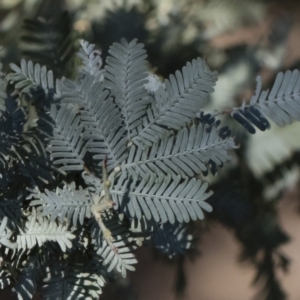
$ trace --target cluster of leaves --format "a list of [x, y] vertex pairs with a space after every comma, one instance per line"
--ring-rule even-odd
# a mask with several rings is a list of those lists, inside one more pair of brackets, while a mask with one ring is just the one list
[[[52, 71], [38, 63], [22, 60], [20, 66], [11, 63], [12, 72], [1, 78], [0, 102], [1, 118], [0, 166], [1, 220], [1, 288], [12, 284], [20, 299], [32, 298], [38, 288], [45, 298], [76, 299], [82, 297], [97, 299], [106, 281], [117, 271], [126, 276], [127, 270], [133, 271], [136, 261], [133, 250], [152, 238], [155, 246], [170, 257], [185, 253], [192, 241], [186, 225], [191, 221], [204, 218], [204, 211], [210, 212], [212, 208], [207, 201], [213, 192], [207, 191], [208, 184], [199, 178], [210, 173], [216, 174], [218, 169], [230, 160], [229, 151], [236, 148], [229, 127], [222, 127], [216, 117], [218, 113], [206, 115], [200, 112], [207, 104], [217, 78], [203, 60], [199, 58], [187, 63], [182, 69], [162, 82], [148, 74], [147, 56], [144, 46], [136, 41], [123, 41], [111, 45], [104, 69], [99, 51], [86, 41], [81, 41], [78, 56], [82, 61], [75, 79], [56, 78]], [[247, 106], [234, 108], [229, 112], [247, 129], [253, 132], [251, 123], [261, 129], [266, 129], [269, 125], [266, 116], [280, 125], [288, 124], [293, 120], [299, 120], [299, 71], [279, 74], [270, 94], [262, 92], [259, 84], [256, 94]], [[67, 64], [66, 60], [59, 60], [62, 65]]]
[[[32, 297], [38, 285], [47, 299], [59, 288], [56, 283], [59, 276], [66, 278], [77, 285], [62, 285], [64, 295], [70, 296], [87, 295], [92, 298], [101, 293], [102, 284], [95, 285], [96, 293], [88, 288], [95, 279], [115, 270], [126, 276], [126, 270], [133, 270], [136, 260], [132, 251], [148, 236], [155, 236], [156, 246], [172, 256], [190, 247], [190, 239], [182, 236], [189, 233], [185, 230], [169, 229], [175, 221], [186, 222], [204, 217], [203, 210], [211, 211], [211, 207], [205, 201], [212, 193], [207, 191], [207, 184], [194, 177], [202, 171], [207, 172], [211, 160], [218, 166], [229, 160], [227, 151], [235, 147], [233, 139], [220, 137], [216, 126], [204, 125], [196, 120], [196, 111], [206, 104], [216, 78], [201, 59], [194, 60], [168, 79], [155, 91], [145, 89], [148, 74], [145, 50], [141, 43], [122, 41], [111, 46], [106, 66], [103, 70], [99, 52], [91, 45], [82, 40], [79, 55], [83, 62], [74, 81], [65, 78], [54, 80], [53, 72], [30, 61], [21, 60], [21, 66], [11, 65], [12, 72], [2, 81], [4, 102], [2, 120], [2, 133], [5, 138], [1, 141], [2, 170], [8, 174], [1, 178], [3, 201], [6, 205], [17, 206], [19, 210], [2, 209], [1, 241], [3, 252], [3, 287], [12, 282], [11, 277], [17, 281], [14, 288], [20, 298]], [[87, 253], [92, 274], [80, 284], [82, 270], [75, 267], [72, 272], [68, 263], [74, 252]], [[93, 260], [101, 265], [101, 274], [93, 273]], [[28, 102], [27, 108], [20, 104], [22, 99]], [[167, 234], [170, 241], [158, 237]], [[22, 181], [22, 185], [15, 187], [17, 181]], [[16, 204], [15, 191], [19, 192]], [[12, 248], [13, 253], [5, 249]]]

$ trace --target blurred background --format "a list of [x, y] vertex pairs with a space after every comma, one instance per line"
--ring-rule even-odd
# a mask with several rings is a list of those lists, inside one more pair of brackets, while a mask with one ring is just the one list
[[[2, 72], [8, 72], [10, 62], [18, 63], [22, 58], [38, 62], [53, 70], [56, 77], [73, 77], [77, 61], [74, 55], [79, 47], [78, 38], [84, 38], [101, 50], [104, 63], [111, 44], [123, 38], [130, 40], [134, 38], [145, 44], [148, 53], [149, 71], [156, 74], [162, 79], [182, 68], [187, 62], [199, 56], [205, 59], [210, 68], [218, 71], [219, 78], [207, 112], [222, 111], [249, 101], [255, 90], [256, 76], [261, 75], [265, 90], [271, 87], [278, 72], [300, 68], [300, 1], [242, 0], [150, 0], [146, 1], [134, 0], [97, 1], [93, 0], [0, 0], [0, 36]], [[139, 263], [135, 272], [126, 280], [120, 280], [105, 287], [102, 299], [143, 300], [169, 300], [173, 299], [204, 300], [265, 300], [300, 299], [300, 213], [299, 167], [300, 159], [300, 124], [296, 123], [281, 129], [272, 124], [271, 130], [250, 135], [238, 124], [222, 116], [223, 124], [229, 126], [240, 147], [233, 157], [233, 162], [218, 172], [218, 176], [207, 175], [205, 180], [209, 181], [215, 193], [210, 202], [215, 211], [204, 220], [190, 226], [194, 237], [192, 250], [171, 260], [164, 256], [151, 244], [137, 252]], [[1, 299], [15, 299], [6, 290]]]

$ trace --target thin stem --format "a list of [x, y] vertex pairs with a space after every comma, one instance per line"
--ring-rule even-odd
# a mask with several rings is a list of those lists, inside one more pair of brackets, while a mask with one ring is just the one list
[[109, 187], [111, 186], [111, 182], [108, 180], [107, 167], [107, 156], [103, 161], [102, 169], [103, 179], [103, 189], [100, 195], [96, 196], [94, 200], [95, 204], [92, 207], [92, 212], [103, 234], [103, 236], [105, 240], [112, 250], [116, 253], [118, 252], [118, 251], [117, 247], [113, 244], [113, 238], [111, 232], [105, 225], [102, 218], [101, 213], [108, 209], [110, 209], [113, 205], [113, 203], [110, 197], [109, 192]]

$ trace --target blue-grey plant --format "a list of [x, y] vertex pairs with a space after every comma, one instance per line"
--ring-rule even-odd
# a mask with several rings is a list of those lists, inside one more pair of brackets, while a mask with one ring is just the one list
[[[230, 160], [230, 151], [237, 147], [228, 127], [222, 127], [216, 117], [221, 113], [204, 114], [202, 110], [208, 102], [217, 80], [217, 73], [209, 69], [204, 60], [197, 58], [162, 82], [149, 73], [144, 46], [135, 40], [128, 42], [124, 39], [110, 47], [109, 55], [103, 68], [100, 52], [86, 41], [81, 41], [78, 56], [82, 61], [74, 80], [65, 78], [55, 79], [52, 71], [43, 66], [22, 59], [20, 66], [11, 63], [12, 72], [1, 78], [0, 87], [1, 132], [0, 149], [0, 165], [1, 169], [0, 188], [1, 197], [0, 204], [0, 278], [1, 288], [13, 285], [19, 299], [31, 299], [36, 291], [40, 290], [44, 299], [98, 299], [104, 285], [114, 272], [119, 272], [125, 277], [128, 270], [133, 271], [137, 262], [133, 252], [146, 241], [153, 239], [155, 246], [170, 257], [185, 253], [191, 246], [192, 238], [185, 224], [204, 218], [205, 213], [213, 209], [206, 201], [212, 193], [201, 178], [209, 172], [215, 174], [217, 170]], [[279, 125], [284, 125], [300, 119], [300, 80], [299, 71], [280, 73], [270, 93], [261, 91], [260, 84], [250, 103], [227, 111], [249, 131], [254, 132], [252, 123], [262, 131], [270, 126], [265, 115]]]

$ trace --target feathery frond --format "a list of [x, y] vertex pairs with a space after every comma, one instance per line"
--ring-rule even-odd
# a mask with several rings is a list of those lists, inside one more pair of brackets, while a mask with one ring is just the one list
[[147, 110], [147, 114], [143, 119], [143, 123], [137, 128], [138, 134], [131, 140], [140, 146], [144, 144], [149, 146], [156, 142], [165, 135], [170, 134], [170, 129], [179, 130], [190, 123], [192, 119], [196, 117], [196, 113], [208, 103], [210, 93], [214, 91], [213, 87], [216, 80], [216, 72], [210, 71], [205, 63], [202, 59], [198, 58], [197, 60], [193, 60], [192, 63], [188, 62], [186, 66], [183, 67], [182, 72], [176, 70], [175, 75], [170, 75], [169, 79], [166, 79], [164, 85], [154, 92], [155, 98], [155, 102]]
[[53, 241], [58, 243], [62, 251], [65, 252], [67, 248], [71, 248], [72, 244], [71, 240], [75, 238], [75, 235], [68, 231], [68, 227], [66, 224], [53, 222], [46, 217], [42, 217], [36, 214], [35, 208], [30, 216], [29, 216], [24, 228], [19, 228], [20, 233], [17, 236], [17, 244], [19, 249], [31, 249], [37, 245], [40, 247], [47, 241]]
[[271, 90], [262, 91], [262, 81], [260, 76], [257, 77], [257, 85], [255, 94], [251, 99], [249, 104], [244, 104], [240, 107], [234, 107], [231, 112], [231, 115], [244, 127], [251, 133], [255, 133], [255, 126], [259, 129], [263, 131], [270, 128], [270, 125], [266, 117], [270, 119], [280, 127], [291, 124], [294, 121], [300, 121], [300, 105], [299, 101], [300, 97], [300, 74], [299, 70], [280, 72], [276, 77], [275, 81]]
[[81, 124], [85, 129], [83, 136], [84, 140], [88, 139], [87, 148], [91, 153], [97, 153], [92, 158], [102, 161], [106, 156], [108, 171], [110, 171], [123, 161], [127, 155], [126, 148], [125, 128], [123, 127], [121, 114], [109, 95], [109, 92], [105, 88], [104, 84], [97, 81], [93, 75], [85, 74], [84, 73], [83, 78], [78, 78], [76, 83], [69, 80], [64, 80], [62, 83], [62, 96], [61, 103], [77, 104], [82, 109], [79, 111], [80, 115]]
[[49, 70], [44, 66], [40, 67], [42, 66], [38, 63], [34, 65], [32, 61], [27, 62], [24, 58], [21, 61], [21, 66], [19, 67], [15, 64], [11, 63], [10, 66], [13, 72], [8, 74], [6, 78], [10, 82], [15, 83], [15, 89], [24, 94], [30, 94], [31, 89], [36, 89], [41, 86], [43, 90], [47, 92], [50, 90], [54, 90], [55, 86], [53, 75], [53, 71]]
[[132, 40], [129, 44], [125, 39], [121, 39], [121, 43], [115, 43], [110, 47], [109, 52], [110, 56], [107, 57], [105, 69], [105, 85], [111, 90], [111, 94], [121, 111], [128, 141], [136, 135], [136, 128], [142, 124], [142, 117], [145, 113], [146, 108], [149, 102], [147, 93], [143, 85], [147, 82], [147, 64], [146, 60], [147, 55], [143, 44], [138, 44], [136, 40]]
[[153, 219], [157, 222], [169, 222], [173, 224], [176, 220], [179, 222], [188, 222], [191, 220], [204, 219], [203, 209], [209, 212], [213, 209], [205, 200], [211, 196], [212, 192], [206, 192], [208, 185], [207, 183], [195, 178], [182, 180], [179, 175], [169, 174], [165, 176], [161, 172], [156, 175], [153, 173], [147, 173], [142, 180], [130, 182], [130, 179], [123, 173], [118, 179], [117, 185], [110, 191], [113, 201], [117, 203], [121, 210], [133, 217], [140, 219], [144, 216], [149, 220]]
[[41, 205], [42, 211], [43, 216], [51, 215], [51, 221], [54, 222], [57, 218], [61, 224], [67, 219], [69, 224], [73, 223], [73, 226], [77, 226], [78, 221], [82, 226], [85, 218], [91, 218], [91, 206], [94, 204], [88, 192], [80, 187], [79, 191], [75, 189], [75, 182], [69, 185], [64, 187], [63, 189], [57, 188], [55, 193], [46, 189], [44, 193], [39, 194], [40, 200], [34, 200], [30, 202], [31, 206], [37, 205]]
[[110, 272], [115, 269], [122, 274], [123, 277], [126, 277], [127, 270], [133, 271], [136, 269], [133, 265], [137, 263], [137, 261], [132, 251], [134, 250], [133, 239], [128, 232], [118, 219], [118, 217], [110, 214], [106, 214], [104, 220], [106, 226], [110, 232], [112, 243], [115, 247], [113, 250], [104, 237], [107, 233], [100, 231], [99, 227], [97, 226], [94, 227], [92, 235], [95, 240], [95, 245], [97, 248], [97, 254], [103, 258], [102, 266], [107, 266], [107, 271]]
[[62, 105], [59, 110], [55, 105], [52, 105], [50, 115], [53, 121], [51, 125], [48, 120], [41, 118], [40, 123], [44, 122], [48, 127], [46, 125], [43, 133], [49, 138], [47, 150], [50, 154], [54, 165], [59, 165], [59, 169], [63, 171], [75, 171], [84, 169], [84, 163], [83, 159], [87, 149], [87, 142], [83, 138], [83, 126], [80, 122], [80, 118], [78, 115], [78, 110], [70, 105]]
[[221, 166], [226, 162], [230, 160], [229, 150], [236, 148], [232, 138], [221, 138], [216, 127], [205, 126], [198, 124], [190, 127], [189, 129], [185, 128], [181, 129], [176, 135], [172, 135], [164, 138], [159, 142], [153, 144], [151, 148], [147, 148], [143, 150], [135, 145], [131, 146], [127, 161], [122, 166], [123, 170], [127, 170], [133, 177], [138, 174], [151, 172], [159, 174], [162, 171], [165, 175], [174, 173], [179, 175], [184, 178], [187, 176], [191, 177], [202, 172], [207, 171], [209, 162], [214, 162], [217, 166]]
[[94, 49], [95, 45], [88, 42], [84, 40], [80, 40], [80, 44], [81, 46], [77, 55], [82, 59], [83, 67], [80, 69], [83, 73], [92, 75], [95, 77], [95, 81], [99, 82], [103, 80], [104, 73], [104, 69], [101, 69], [102, 65], [101, 51], [100, 50], [96, 50]]

